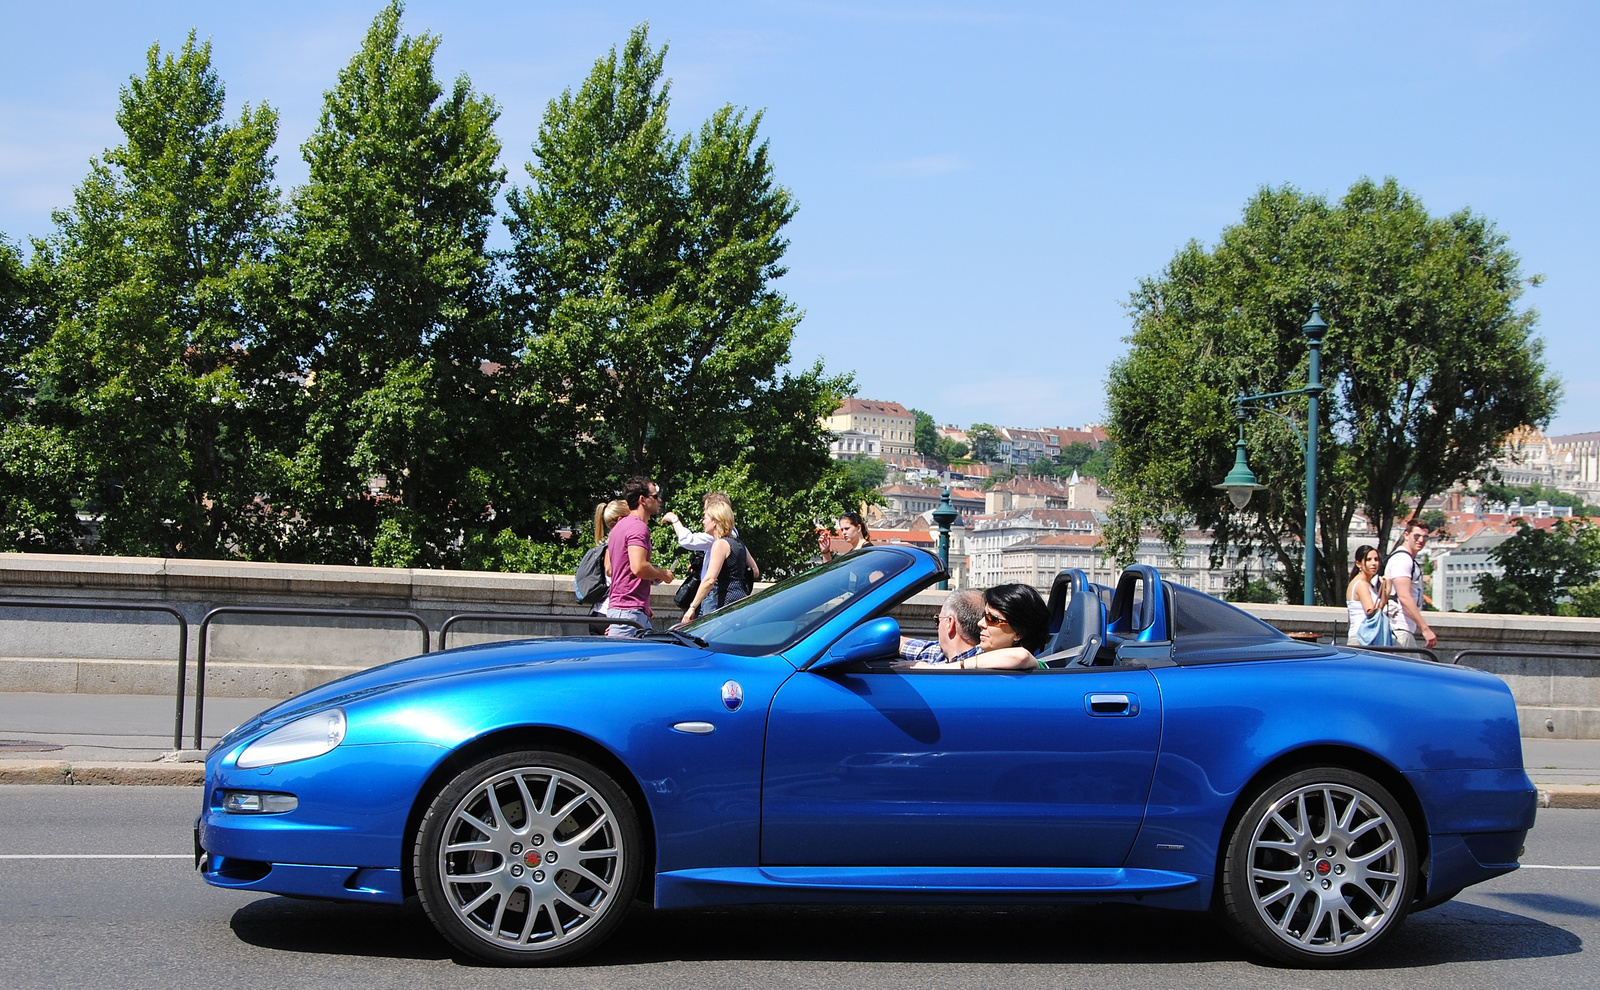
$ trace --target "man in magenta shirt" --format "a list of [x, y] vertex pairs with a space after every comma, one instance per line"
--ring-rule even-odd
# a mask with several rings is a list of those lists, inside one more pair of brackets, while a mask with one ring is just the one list
[[[636, 620], [646, 629], [651, 627], [650, 591], [654, 582], [670, 582], [674, 580], [673, 572], [650, 563], [652, 544], [649, 531], [649, 520], [662, 512], [658, 486], [647, 478], [633, 477], [625, 484], [622, 495], [630, 510], [611, 530], [607, 549], [611, 579], [609, 605], [605, 611], [607, 618], [624, 618]], [[614, 624], [607, 627], [607, 635], [617, 637], [639, 637], [644, 629]]]

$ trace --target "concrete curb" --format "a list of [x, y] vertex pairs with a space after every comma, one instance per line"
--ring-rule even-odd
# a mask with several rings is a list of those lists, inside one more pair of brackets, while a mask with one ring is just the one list
[[15, 784], [201, 786], [204, 782], [204, 763], [151, 763], [0, 760], [0, 785]]
[[1542, 808], [1561, 808], [1594, 809], [1600, 808], [1600, 785], [1546, 785], [1538, 787], [1538, 806]]

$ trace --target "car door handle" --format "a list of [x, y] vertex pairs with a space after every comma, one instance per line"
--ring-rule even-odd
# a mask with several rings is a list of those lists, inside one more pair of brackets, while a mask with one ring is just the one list
[[1090, 716], [1133, 716], [1138, 714], [1139, 706], [1137, 695], [1128, 693], [1090, 693], [1085, 695], [1085, 709]]

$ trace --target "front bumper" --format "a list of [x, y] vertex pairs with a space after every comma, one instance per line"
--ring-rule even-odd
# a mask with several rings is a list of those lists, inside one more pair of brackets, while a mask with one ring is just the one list
[[[241, 770], [231, 764], [232, 753], [216, 753], [208, 760], [205, 803], [194, 829], [197, 866], [206, 882], [215, 886], [300, 896], [397, 904], [404, 896], [403, 872], [409, 865], [409, 838], [405, 830], [412, 808], [428, 777], [446, 753], [441, 747], [420, 742], [366, 745], [343, 745], [320, 757], [256, 770]], [[220, 807], [224, 790], [273, 791], [295, 795], [300, 800], [294, 811], [272, 814], [229, 813]]]
[[400, 869], [277, 863], [246, 860], [205, 853], [200, 858], [200, 871], [206, 882], [214, 886], [240, 890], [251, 890], [302, 897], [398, 904], [404, 900], [404, 879]]

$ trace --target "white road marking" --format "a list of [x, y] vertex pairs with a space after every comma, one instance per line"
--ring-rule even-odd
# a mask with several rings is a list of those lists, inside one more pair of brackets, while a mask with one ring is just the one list
[[0, 854], [0, 860], [56, 860], [65, 859], [69, 860], [80, 859], [193, 859], [193, 854]]
[[1529, 864], [1522, 864], [1521, 869], [1528, 869], [1568, 870], [1573, 871], [1600, 871], [1600, 866], [1579, 866], [1557, 865]]

